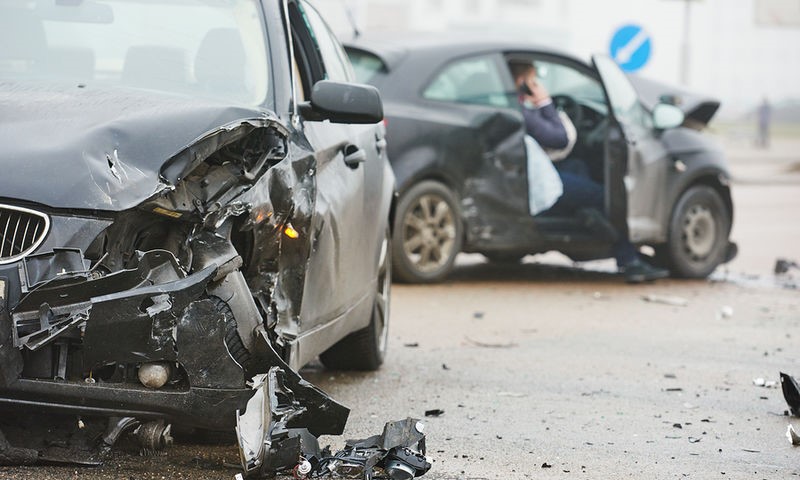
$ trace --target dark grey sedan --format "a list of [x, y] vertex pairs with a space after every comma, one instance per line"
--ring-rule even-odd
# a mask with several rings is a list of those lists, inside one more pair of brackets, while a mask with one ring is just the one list
[[[546, 48], [518, 43], [465, 42], [424, 38], [397, 38], [389, 40], [363, 39], [345, 46], [360, 80], [377, 86], [382, 91], [387, 121], [390, 160], [396, 175], [400, 196], [393, 233], [394, 277], [409, 282], [437, 282], [449, 274], [457, 252], [478, 252], [495, 261], [515, 261], [527, 254], [557, 250], [578, 261], [609, 257], [614, 234], [627, 235], [638, 246], [652, 246], [655, 260], [668, 267], [674, 276], [698, 278], [708, 276], [717, 266], [735, 256], [736, 246], [728, 241], [734, 214], [724, 154], [701, 132], [720, 104], [714, 100], [681, 96], [658, 84], [647, 83], [647, 98], [636, 91], [628, 77], [609, 58], [598, 56], [588, 63]], [[586, 160], [593, 179], [605, 186], [605, 215], [610, 225], [598, 227], [585, 218], [529, 214], [529, 193], [523, 120], [508, 64], [512, 61], [534, 62], [540, 80], [552, 95], [557, 106], [570, 117], [577, 130], [577, 142], [570, 156]]]

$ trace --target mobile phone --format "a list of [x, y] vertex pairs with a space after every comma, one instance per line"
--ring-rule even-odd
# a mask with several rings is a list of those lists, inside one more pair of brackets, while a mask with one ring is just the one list
[[532, 90], [530, 88], [527, 83], [528, 82], [524, 82], [519, 88], [519, 92], [521, 95], [525, 95], [532, 96], [533, 94]]

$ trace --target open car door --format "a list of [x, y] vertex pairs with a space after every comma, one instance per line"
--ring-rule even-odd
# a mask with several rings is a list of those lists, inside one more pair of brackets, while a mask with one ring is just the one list
[[621, 235], [627, 235], [634, 243], [643, 239], [657, 237], [661, 229], [658, 212], [663, 197], [668, 165], [667, 151], [655, 134], [651, 113], [641, 103], [638, 93], [627, 76], [610, 57], [596, 54], [593, 58], [593, 63], [602, 81], [609, 105], [610, 119], [605, 148], [606, 166], [605, 184], [607, 204], [606, 208], [612, 223]]

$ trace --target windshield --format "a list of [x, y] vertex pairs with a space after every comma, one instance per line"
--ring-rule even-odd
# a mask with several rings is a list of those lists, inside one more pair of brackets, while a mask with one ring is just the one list
[[223, 101], [252, 105], [263, 103], [268, 91], [269, 74], [265, 35], [257, 0], [75, 0], [25, 1], [0, 1], [0, 80], [65, 82], [90, 88], [94, 86], [123, 86], [218, 99]]

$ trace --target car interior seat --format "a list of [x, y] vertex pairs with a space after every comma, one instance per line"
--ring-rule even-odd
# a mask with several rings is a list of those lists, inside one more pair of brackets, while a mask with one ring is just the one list
[[137, 87], [159, 90], [174, 91], [183, 91], [188, 84], [188, 75], [187, 54], [185, 50], [176, 48], [149, 45], [131, 46], [126, 54], [121, 81], [125, 84]]
[[244, 46], [240, 34], [236, 29], [228, 28], [211, 29], [203, 39], [196, 54], [194, 64], [194, 77], [201, 90], [212, 94], [219, 93], [236, 94], [240, 92], [242, 97], [247, 98], [247, 94], [244, 80], [245, 74], [246, 58]]

